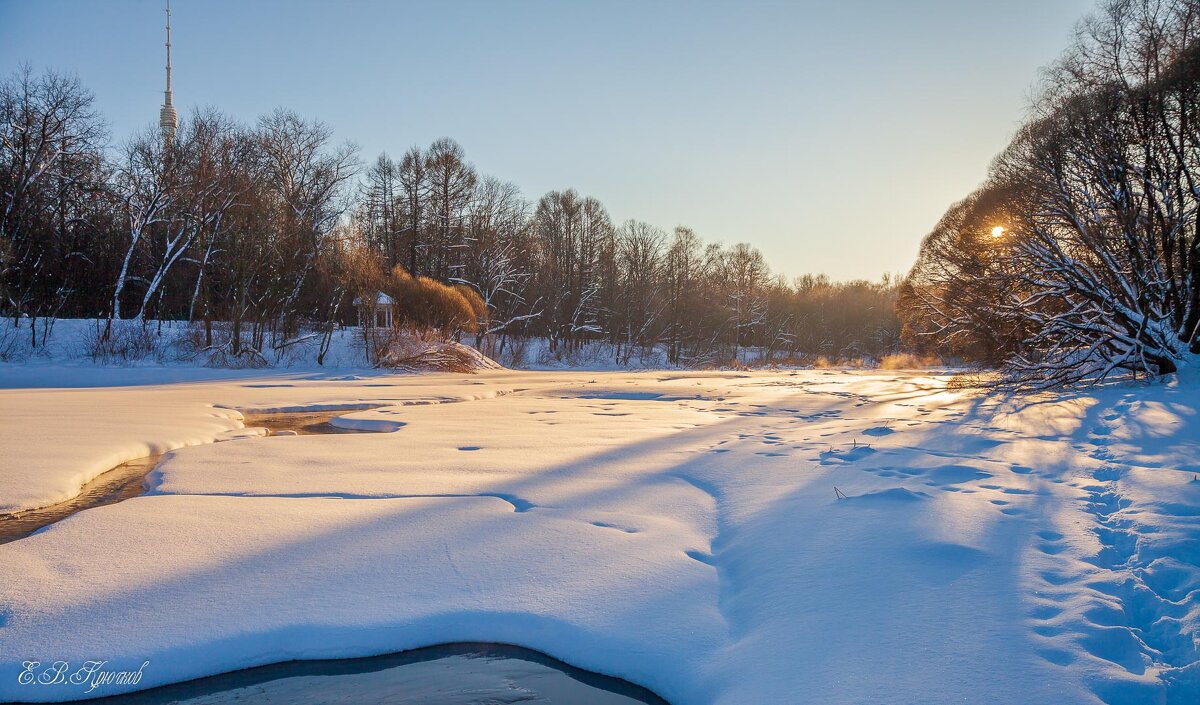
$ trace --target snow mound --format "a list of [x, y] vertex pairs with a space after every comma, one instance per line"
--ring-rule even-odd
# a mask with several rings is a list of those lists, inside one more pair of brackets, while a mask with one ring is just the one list
[[415, 338], [406, 338], [391, 345], [386, 353], [379, 360], [379, 367], [417, 371], [438, 371], [467, 373], [483, 370], [502, 369], [502, 366], [473, 348], [451, 340], [422, 340]]

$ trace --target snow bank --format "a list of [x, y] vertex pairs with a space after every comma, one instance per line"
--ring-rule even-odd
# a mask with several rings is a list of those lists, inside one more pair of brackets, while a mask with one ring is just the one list
[[[108, 321], [97, 319], [59, 319], [53, 321], [44, 343], [32, 350], [23, 338], [19, 350], [0, 359], [0, 380], [6, 369], [14, 366], [97, 367], [121, 371], [128, 377], [127, 370], [168, 369], [174, 371], [156, 379], [159, 383], [175, 378], [193, 376], [215, 376], [201, 369], [259, 369], [266, 367], [280, 369], [321, 371], [370, 368], [361, 328], [343, 327], [334, 331], [322, 362], [317, 363], [321, 336], [316, 334], [303, 335], [276, 350], [265, 350], [262, 356], [235, 357], [224, 351], [214, 352], [206, 348], [204, 331], [199, 325], [180, 321], [152, 321], [143, 326], [133, 321], [115, 322], [109, 342], [99, 342]], [[468, 371], [502, 368], [499, 364], [469, 346], [450, 340], [422, 340], [407, 334], [398, 334], [388, 341], [391, 350], [379, 366], [414, 371]], [[217, 330], [213, 341], [220, 339], [223, 331]]]

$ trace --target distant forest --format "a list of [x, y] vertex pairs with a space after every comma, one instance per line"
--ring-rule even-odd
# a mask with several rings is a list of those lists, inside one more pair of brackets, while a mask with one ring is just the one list
[[204, 346], [229, 356], [266, 360], [295, 341], [358, 321], [354, 301], [387, 292], [399, 302], [395, 326], [415, 332], [436, 329], [497, 355], [512, 338], [543, 337], [556, 355], [596, 342], [607, 342], [618, 365], [657, 349], [672, 364], [724, 364], [753, 349], [753, 357], [872, 358], [896, 349], [900, 328], [894, 305], [899, 283], [895, 278], [841, 283], [819, 275], [789, 279], [772, 274], [760, 251], [746, 244], [706, 243], [688, 227], [667, 230], [637, 220], [615, 222], [599, 200], [567, 188], [530, 201], [513, 184], [480, 173], [455, 141], [447, 139], [363, 164], [354, 146], [335, 143], [330, 127], [280, 108], [249, 126], [212, 108], [186, 115], [173, 141], [150, 127], [114, 146], [90, 92], [70, 75], [25, 66], [0, 83], [0, 311], [8, 320], [0, 351], [37, 350], [54, 318], [81, 317], [146, 325], [151, 320], [185, 320], [203, 328]]
[[1041, 388], [1131, 374], [1155, 376], [1173, 372], [1188, 355], [1200, 352], [1200, 2], [1195, 0], [1109, 0], [1079, 25], [1076, 41], [1057, 63], [1046, 70], [1029, 120], [994, 162], [985, 185], [952, 207], [923, 242], [918, 261], [903, 284], [899, 305], [905, 346], [1004, 368], [1007, 379], [1027, 387]]

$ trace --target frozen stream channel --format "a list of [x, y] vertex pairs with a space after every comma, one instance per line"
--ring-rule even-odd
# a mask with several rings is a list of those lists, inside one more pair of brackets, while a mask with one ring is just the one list
[[[27, 537], [40, 529], [86, 509], [110, 505], [142, 494], [146, 489], [146, 477], [153, 471], [163, 454], [155, 453], [120, 465], [88, 482], [77, 496], [67, 501], [35, 509], [10, 513], [0, 513], [0, 544]], [[264, 427], [271, 434], [306, 435], [361, 433], [366, 431], [336, 427], [329, 420], [345, 411], [321, 411], [317, 412], [286, 412], [245, 414], [243, 422], [246, 428]]]

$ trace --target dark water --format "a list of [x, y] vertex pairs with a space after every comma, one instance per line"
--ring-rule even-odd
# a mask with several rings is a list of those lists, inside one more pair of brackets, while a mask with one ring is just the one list
[[[24, 538], [40, 529], [86, 509], [113, 504], [142, 494], [145, 489], [145, 479], [161, 458], [160, 453], [124, 463], [96, 477], [85, 485], [76, 497], [61, 503], [33, 510], [0, 515], [0, 544]], [[256, 414], [244, 414], [244, 427], [266, 427], [273, 433], [289, 431], [299, 435], [308, 435], [370, 432], [353, 429], [344, 429], [333, 426], [329, 421], [334, 417], [347, 411], [295, 412]]]
[[284, 431], [292, 431], [299, 435], [313, 435], [372, 432], [358, 429], [346, 429], [334, 426], [330, 421], [333, 417], [349, 413], [351, 411], [342, 410], [336, 411], [301, 412], [279, 412], [255, 414], [251, 413], [243, 413], [243, 423], [245, 427], [266, 427], [273, 433]]
[[26, 537], [40, 529], [85, 509], [116, 503], [140, 495], [144, 490], [144, 479], [154, 467], [162, 455], [156, 454], [125, 463], [95, 478], [84, 486], [79, 495], [67, 501], [38, 509], [9, 514], [0, 514], [0, 544]]
[[512, 703], [533, 703], [548, 705], [669, 705], [655, 694], [624, 681], [578, 669], [537, 652], [508, 645], [482, 644], [453, 644], [369, 658], [314, 661], [297, 661], [250, 669], [131, 694], [88, 701], [97, 705], [217, 705], [235, 703], [278, 705], [502, 705]]

